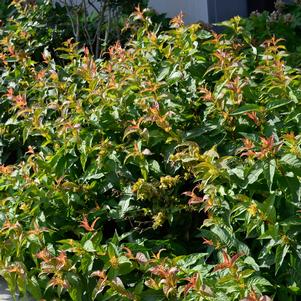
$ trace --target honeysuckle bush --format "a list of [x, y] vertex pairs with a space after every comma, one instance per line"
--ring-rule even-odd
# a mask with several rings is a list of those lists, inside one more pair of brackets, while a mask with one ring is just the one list
[[1, 59], [1, 146], [0, 273], [7, 282], [12, 293], [31, 294], [36, 300], [261, 300], [298, 300], [301, 286], [300, 203], [301, 192], [300, 127], [300, 71], [286, 63], [287, 52], [281, 40], [272, 37], [254, 46], [249, 31], [244, 29], [242, 20], [234, 18], [227, 24], [233, 33], [225, 35], [211, 32], [198, 25], [184, 26], [180, 15], [172, 20], [170, 30], [162, 32], [147, 16], [147, 12], [137, 8], [128, 24], [134, 34], [124, 48], [118, 42], [108, 50], [108, 59], [95, 60], [86, 48], [81, 49], [70, 39], [57, 50], [58, 61], [52, 57], [46, 46], [39, 59], [34, 60], [39, 44], [35, 40], [34, 31], [26, 30], [23, 22], [2, 30], [0, 43]]

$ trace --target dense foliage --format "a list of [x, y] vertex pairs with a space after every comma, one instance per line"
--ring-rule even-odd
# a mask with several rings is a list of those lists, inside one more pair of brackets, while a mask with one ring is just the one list
[[[30, 10], [17, 4], [20, 14], [1, 29], [0, 52], [1, 65], [0, 116], [0, 192], [0, 274], [5, 278], [12, 292], [29, 293], [37, 300], [240, 300], [248, 301], [298, 300], [301, 290], [301, 268], [300, 219], [301, 201], [300, 70], [288, 64], [285, 46], [275, 37], [254, 41], [250, 31], [238, 17], [224, 24], [230, 31], [224, 35], [207, 31], [199, 25], [185, 27], [180, 16], [173, 18], [170, 31], [160, 32], [144, 11], [137, 8], [128, 24], [134, 35], [124, 48], [118, 43], [109, 48], [109, 60], [94, 59], [86, 47], [81, 49], [70, 39], [56, 51], [56, 58], [45, 48], [39, 57], [38, 51], [51, 35], [38, 39], [42, 25], [34, 19], [39, 10], [33, 5]], [[23, 20], [32, 16], [32, 23]]]

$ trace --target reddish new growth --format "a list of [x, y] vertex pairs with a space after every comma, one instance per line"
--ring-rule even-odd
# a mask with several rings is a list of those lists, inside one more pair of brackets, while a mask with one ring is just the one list
[[227, 252], [223, 250], [222, 252], [223, 256], [223, 262], [219, 264], [216, 265], [213, 271], [215, 271], [214, 272], [219, 270], [230, 269], [235, 266], [235, 264], [239, 257], [240, 257], [244, 254], [241, 253], [238, 253], [231, 257], [227, 254]]
[[6, 219], [3, 225], [2, 226], [1, 231], [10, 230], [14, 230], [20, 228], [18, 227], [22, 227], [21, 226], [18, 221], [15, 223], [11, 223], [9, 219]]
[[82, 67], [84, 71], [89, 71], [91, 76], [95, 76], [97, 71], [97, 68], [95, 62], [89, 54], [89, 49], [86, 47], [85, 46], [83, 50], [84, 52], [83, 64]]
[[208, 240], [205, 238], [203, 238], [203, 244], [206, 245], [210, 246], [214, 246], [214, 242], [212, 240]]
[[242, 301], [271, 301], [273, 300], [269, 297], [265, 295], [263, 296], [259, 296], [255, 293], [257, 292], [251, 291], [246, 298], [239, 300]]
[[0, 165], [0, 174], [2, 174], [6, 175], [10, 174], [13, 170], [12, 166], [10, 166]]
[[199, 88], [200, 93], [204, 94], [202, 95], [202, 99], [207, 102], [211, 102], [214, 101], [214, 97], [211, 91], [204, 87], [200, 87], [202, 88]]
[[13, 273], [17, 274], [21, 276], [24, 276], [25, 275], [25, 271], [22, 265], [23, 264], [17, 263], [15, 263], [11, 265], [6, 268], [6, 271], [9, 273]]
[[193, 191], [186, 191], [188, 192], [183, 192], [182, 194], [190, 197], [189, 201], [188, 199], [188, 204], [191, 205], [193, 205], [198, 204], [204, 202], [207, 198], [208, 200], [208, 196], [206, 196], [200, 197], [196, 195]]
[[50, 261], [53, 257], [47, 249], [46, 248], [42, 250], [36, 254], [36, 257], [46, 263]]
[[180, 27], [184, 25], [184, 21], [183, 18], [184, 16], [182, 10], [178, 15], [173, 18], [170, 22], [171, 25], [176, 28]]
[[244, 146], [239, 149], [239, 151], [246, 151], [244, 152], [239, 156], [247, 156], [249, 157], [255, 155], [255, 152], [252, 150], [255, 146], [253, 142], [249, 139], [245, 138], [247, 139], [243, 139]]
[[246, 83], [241, 81], [239, 77], [236, 77], [235, 79], [227, 83], [226, 86], [229, 90], [233, 91], [234, 94], [236, 98], [236, 101], [238, 104], [242, 102], [242, 89], [246, 84]]
[[41, 268], [42, 272], [49, 275], [53, 275], [49, 282], [48, 281], [48, 286], [52, 287], [56, 287], [57, 286], [62, 288], [66, 288], [70, 287], [70, 285], [67, 280], [64, 279], [62, 271], [69, 271], [70, 269], [70, 265], [65, 251], [61, 251], [58, 256], [54, 257], [56, 256], [51, 255], [49, 251], [45, 248], [38, 253], [36, 255], [37, 258], [42, 260], [41, 264]]
[[8, 63], [6, 59], [6, 55], [4, 53], [0, 53], [0, 59], [4, 65], [8, 65]]
[[8, 51], [11, 57], [14, 57], [15, 55], [15, 51], [14, 46], [8, 46]]
[[38, 236], [44, 232], [48, 232], [49, 230], [45, 227], [40, 227], [35, 221], [34, 224], [34, 229], [28, 231], [29, 236], [30, 235], [34, 235]]
[[145, 19], [144, 14], [139, 5], [136, 7], [135, 8], [134, 13], [132, 14], [134, 14], [136, 19], [139, 20], [143, 20]]
[[92, 222], [91, 227], [88, 222], [87, 217], [88, 216], [84, 215], [83, 220], [81, 222], [80, 227], [83, 227], [86, 231], [90, 232], [94, 232], [95, 231], [95, 227], [94, 229], [96, 223], [99, 219], [99, 217], [98, 217]]
[[26, 154], [30, 154], [30, 155], [35, 153], [33, 147], [29, 145], [28, 148], [27, 152], [26, 153]]
[[254, 156], [257, 158], [262, 159], [266, 157], [270, 154], [275, 154], [276, 150], [277, 152], [280, 146], [276, 146], [274, 141], [274, 137], [273, 135], [267, 138], [263, 137], [260, 137], [261, 142], [261, 146], [260, 151], [255, 152], [253, 149], [255, 148], [255, 147], [254, 143], [250, 140], [246, 138], [247, 139], [243, 139], [244, 146], [238, 149], [239, 152], [244, 151], [240, 156], [245, 156], [250, 157]]
[[165, 113], [163, 116], [160, 113], [159, 109], [159, 105], [160, 104], [156, 103], [151, 107], [149, 109], [149, 113], [151, 121], [156, 123], [158, 127], [159, 127], [166, 131], [167, 132], [171, 131], [171, 128], [168, 121], [166, 119], [170, 116], [170, 112]]
[[275, 53], [277, 53], [279, 48], [283, 48], [283, 46], [279, 45], [281, 46], [277, 45], [280, 44], [278, 43], [285, 40], [281, 38], [277, 39], [276, 38], [274, 35], [271, 39], [268, 39], [263, 42], [263, 46], [266, 48], [269, 48], [269, 50]]
[[185, 285], [184, 294], [187, 295], [187, 293], [191, 290], [195, 289], [197, 285], [198, 279], [199, 278], [198, 274], [196, 274], [191, 277], [190, 277], [183, 279], [188, 281], [188, 284]]
[[221, 38], [225, 35], [221, 34], [218, 34], [214, 32], [212, 32], [213, 37], [215, 38], [210, 41], [214, 44], [216, 44], [220, 43]]
[[96, 271], [95, 271], [91, 273], [91, 277], [98, 277], [98, 282], [97, 287], [99, 292], [101, 292], [105, 287], [107, 282], [107, 278], [108, 278], [105, 272], [106, 271], [98, 270]]
[[174, 275], [178, 272], [177, 268], [173, 267], [171, 268], [167, 268], [161, 265], [159, 265], [154, 267], [149, 270], [152, 274], [159, 276], [162, 278], [166, 278], [172, 276], [170, 275]]
[[36, 75], [35, 77], [37, 81], [43, 81], [45, 77], [46, 73], [46, 70], [40, 70]]
[[175, 288], [177, 284], [177, 279], [178, 281], [177, 275], [178, 269], [175, 267], [168, 268], [161, 265], [159, 265], [154, 267], [149, 270], [152, 274], [160, 277], [161, 278], [160, 283], [163, 284], [163, 291], [166, 296], [168, 296]]
[[201, 284], [200, 274], [196, 273], [194, 275], [190, 277], [189, 277], [183, 279], [189, 282], [185, 285], [184, 291], [184, 295], [188, 295], [186, 294], [191, 290], [193, 290], [200, 291], [206, 295], [211, 296], [213, 296], [213, 292], [212, 291], [209, 287], [204, 284]]
[[255, 126], [259, 126], [260, 125], [260, 121], [258, 117], [257, 118], [257, 113], [255, 112], [249, 112], [245, 114], [257, 125]]
[[126, 251], [125, 256], [128, 258], [132, 260], [136, 260], [136, 261], [141, 264], [145, 264], [149, 261], [148, 260], [144, 254], [140, 252], [137, 252], [136, 256], [134, 256], [131, 250], [127, 247], [124, 247], [122, 248]]
[[69, 284], [66, 280], [61, 278], [62, 277], [54, 277], [49, 281], [49, 285], [50, 287], [54, 287], [58, 286], [67, 289], [65, 288], [69, 288]]
[[109, 54], [111, 59], [118, 58], [116, 59], [121, 59], [121, 60], [125, 57], [125, 53], [126, 53], [125, 49], [123, 49], [119, 41], [117, 41], [114, 45], [109, 48]]
[[23, 95], [19, 95], [15, 96], [14, 94], [14, 90], [11, 88], [10, 87], [7, 91], [6, 97], [13, 102], [17, 108], [25, 108], [27, 105], [26, 97]]
[[261, 159], [268, 156], [269, 153], [273, 153], [275, 152], [274, 137], [273, 135], [268, 138], [260, 137], [261, 143], [261, 148], [260, 152], [258, 152], [257, 151], [256, 156]]
[[59, 255], [54, 259], [56, 259], [57, 267], [59, 270], [66, 266], [68, 262], [67, 256], [66, 253], [67, 252], [61, 251]]

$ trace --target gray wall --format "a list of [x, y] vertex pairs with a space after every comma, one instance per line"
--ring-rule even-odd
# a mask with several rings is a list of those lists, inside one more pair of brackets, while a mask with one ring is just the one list
[[243, 16], [247, 16], [247, 0], [150, 0], [149, 4], [156, 10], [161, 13], [167, 13], [167, 16], [172, 17], [176, 16], [181, 10], [184, 14], [185, 23], [192, 23], [200, 21], [213, 23], [222, 21], [230, 18], [237, 15]]
[[208, 0], [208, 8], [209, 22], [212, 23], [220, 22], [231, 18], [235, 16], [239, 15], [243, 17], [247, 16], [248, 12], [247, 4], [247, 0]]
[[[149, 5], [157, 11], [161, 13], [167, 13], [167, 17], [173, 17], [179, 14], [180, 11], [182, 11], [184, 15], [184, 20], [187, 24], [196, 22], [200, 21], [207, 22], [209, 21], [208, 14], [208, 9], [207, 0], [150, 0]], [[209, 2], [214, 0], [208, 0]]]

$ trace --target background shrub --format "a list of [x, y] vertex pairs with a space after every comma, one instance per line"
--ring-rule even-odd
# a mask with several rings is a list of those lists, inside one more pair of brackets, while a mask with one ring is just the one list
[[273, 35], [280, 39], [283, 39], [282, 43], [285, 45], [288, 51], [289, 61], [290, 65], [299, 66], [301, 62], [300, 52], [301, 38], [301, 10], [300, 1], [297, 0], [292, 3], [286, 4], [282, 1], [276, 1], [275, 6], [275, 10], [271, 13], [266, 11], [262, 13], [254, 12], [249, 16], [251, 17], [245, 19], [241, 24], [244, 28], [244, 30], [250, 33], [252, 37], [252, 41], [253, 45], [260, 45], [264, 40], [273, 36]]

